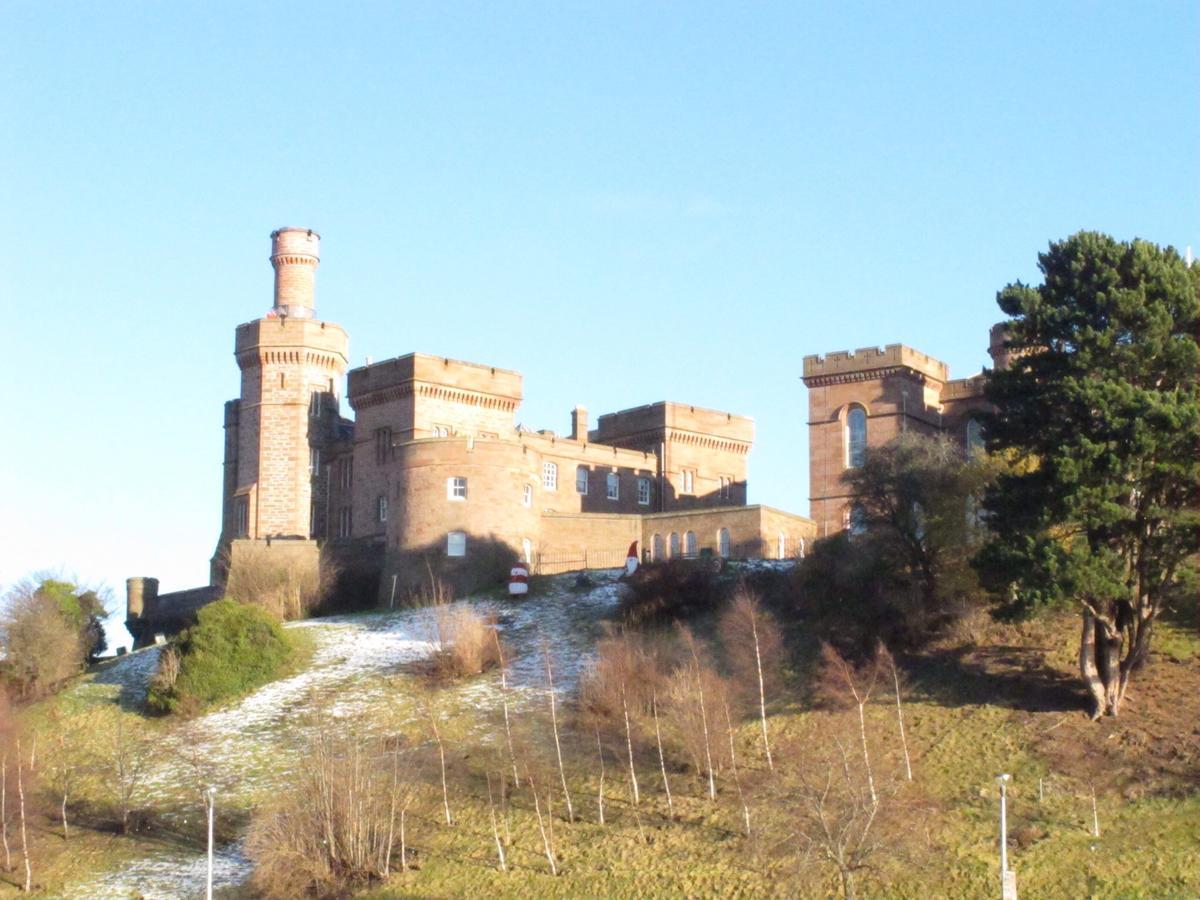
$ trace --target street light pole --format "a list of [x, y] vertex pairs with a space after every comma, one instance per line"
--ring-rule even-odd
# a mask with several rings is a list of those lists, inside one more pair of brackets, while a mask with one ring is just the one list
[[1001, 887], [1001, 900], [1016, 900], [1016, 894], [1015, 873], [1011, 873], [1008, 866], [1007, 845], [1006, 788], [1011, 776], [1004, 772], [996, 778], [1000, 788], [1000, 865]]
[[213, 868], [215, 799], [216, 787], [209, 786], [205, 793], [208, 819], [207, 823], [208, 833], [206, 900], [212, 900], [213, 894]]

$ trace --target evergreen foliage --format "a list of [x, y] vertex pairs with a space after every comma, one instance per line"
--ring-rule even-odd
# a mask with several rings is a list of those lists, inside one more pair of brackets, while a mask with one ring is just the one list
[[1147, 658], [1153, 624], [1198, 542], [1200, 479], [1197, 328], [1200, 273], [1187, 267], [1176, 252], [1144, 241], [1122, 242], [1101, 234], [1083, 232], [1050, 246], [1039, 258], [1043, 285], [1011, 284], [998, 294], [999, 307], [1013, 319], [1007, 323], [1011, 367], [991, 373], [986, 393], [997, 409], [984, 426], [988, 447], [1012, 464], [985, 497], [992, 537], [978, 558], [979, 568], [995, 591], [1015, 590], [1012, 602], [1022, 608], [1061, 602], [1078, 603], [1084, 618], [1079, 666], [1093, 699], [1093, 715], [1116, 715], [1131, 672]]
[[[197, 624], [182, 632], [176, 645], [163, 649], [163, 664], [150, 689], [148, 707], [157, 712], [191, 711], [220, 700], [241, 695], [273, 679], [287, 661], [292, 651], [292, 644], [279, 623], [264, 609], [225, 598], [200, 609]], [[175, 669], [169, 677], [161, 677], [170, 669]]]

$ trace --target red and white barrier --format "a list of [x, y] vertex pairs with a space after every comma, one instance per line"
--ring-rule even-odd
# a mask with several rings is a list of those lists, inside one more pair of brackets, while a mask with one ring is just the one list
[[519, 596], [527, 594], [528, 590], [528, 580], [529, 574], [528, 567], [524, 562], [519, 562], [514, 565], [510, 571], [510, 577], [508, 590], [511, 596]]

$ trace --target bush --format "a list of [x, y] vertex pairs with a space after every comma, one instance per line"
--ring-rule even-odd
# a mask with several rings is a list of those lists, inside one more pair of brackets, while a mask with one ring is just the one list
[[431, 673], [439, 678], [452, 679], [480, 674], [500, 664], [500, 649], [497, 644], [497, 616], [493, 613], [479, 611], [465, 604], [455, 605], [444, 603], [434, 606], [437, 650], [431, 656]]
[[7, 596], [0, 632], [4, 650], [3, 669], [5, 678], [20, 698], [44, 696], [82, 669], [86, 654], [81, 633], [63, 614], [55, 598], [31, 583], [24, 583], [12, 589]]
[[641, 566], [627, 582], [629, 590], [624, 593], [619, 610], [620, 619], [628, 626], [638, 626], [652, 624], [668, 624], [680, 620], [687, 620], [697, 615], [714, 611], [724, 598], [728, 582], [723, 582], [713, 573], [713, 563], [706, 561], [672, 559]]
[[338, 576], [335, 565], [324, 555], [315, 566], [311, 560], [264, 546], [251, 545], [239, 552], [235, 560], [227, 560], [226, 595], [241, 602], [261, 607], [280, 620], [289, 620], [307, 617], [331, 592]]
[[[275, 678], [292, 653], [292, 643], [279, 624], [264, 609], [225, 598], [199, 610], [197, 624], [183, 632], [177, 640], [175, 647], [164, 650], [160, 664], [160, 673], [153, 680], [147, 702], [151, 710], [163, 713], [194, 709], [226, 698], [238, 696]], [[170, 669], [176, 669], [172, 682]]]

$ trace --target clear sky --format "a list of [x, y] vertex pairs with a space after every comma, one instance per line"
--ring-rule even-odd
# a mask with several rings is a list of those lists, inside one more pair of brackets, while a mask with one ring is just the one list
[[956, 377], [981, 368], [997, 289], [1013, 279], [1037, 280], [1036, 255], [1048, 242], [1085, 228], [1200, 250], [1200, 7], [1195, 3], [916, 3], [648, 4], [514, 3], [68, 3], [0, 1], [0, 292], [9, 387], [0, 426], [0, 584], [48, 567], [112, 586], [122, 606], [125, 576], [158, 575], [165, 591], [204, 583], [219, 524], [222, 402], [238, 394], [233, 327], [263, 314], [272, 302], [268, 232], [281, 225], [310, 226], [323, 234], [316, 314], [348, 328], [354, 365], [418, 350], [524, 372], [524, 424], [566, 432], [573, 404], [598, 414], [665, 398], [749, 414], [758, 425], [750, 466], [750, 500], [807, 514], [806, 400], [800, 378], [803, 355], [901, 341], [947, 361]]

